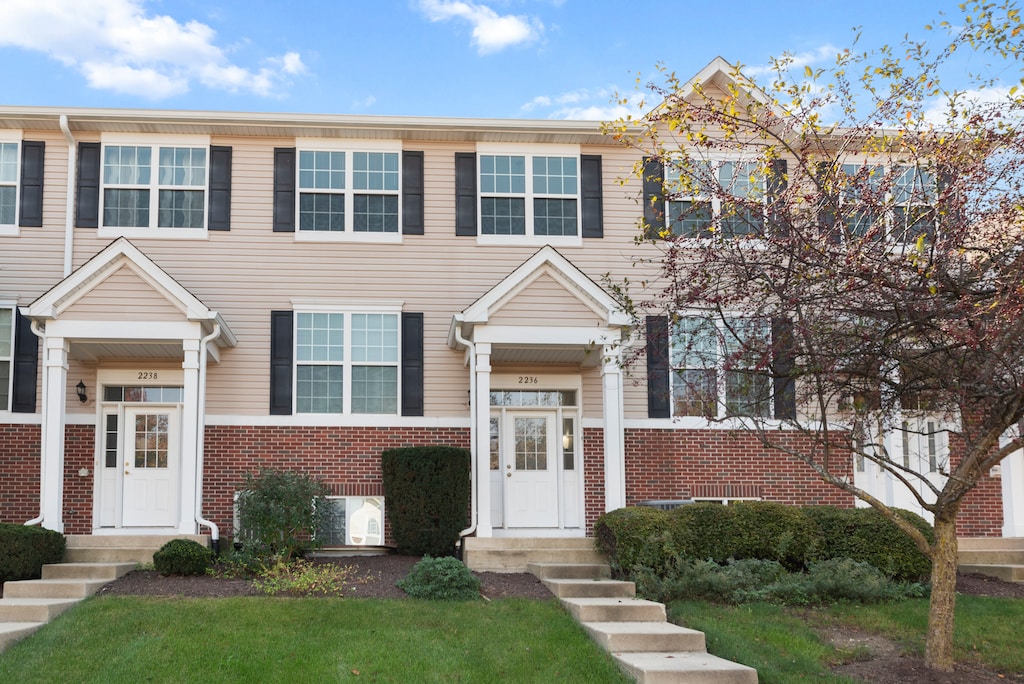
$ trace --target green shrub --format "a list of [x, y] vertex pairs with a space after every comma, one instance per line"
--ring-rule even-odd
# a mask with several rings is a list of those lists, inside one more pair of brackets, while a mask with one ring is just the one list
[[66, 543], [65, 537], [58, 532], [38, 527], [33, 527], [17, 524], [0, 524], [0, 583], [10, 580], [37, 579], [41, 576], [42, 565], [53, 563], [58, 563], [63, 559]]
[[[873, 508], [842, 509], [830, 506], [813, 506], [804, 508], [806, 513], [819, 529], [818, 543], [813, 555], [820, 560], [847, 558], [868, 563], [898, 581], [911, 582], [927, 582], [930, 577], [931, 568], [930, 559], [918, 550], [911, 538], [880, 512]], [[934, 539], [932, 527], [921, 517], [911, 512], [901, 510], [898, 514], [924, 533], [930, 541]]]
[[689, 558], [710, 559], [720, 562], [739, 557], [740, 538], [742, 530], [737, 529], [735, 507], [712, 503], [697, 503], [675, 508], [669, 512], [669, 523], [671, 535], [676, 547], [683, 556]]
[[317, 506], [316, 501], [328, 495], [330, 490], [326, 484], [305, 473], [264, 468], [257, 476], [247, 472], [244, 487], [238, 494], [239, 539], [250, 554], [262, 558], [279, 555], [288, 560], [316, 546], [314, 533], [331, 513], [331, 506]]
[[440, 445], [391, 449], [382, 453], [382, 468], [384, 491], [392, 534], [399, 552], [414, 555], [446, 556], [454, 553], [459, 534], [468, 524], [470, 489], [470, 452], [464, 449]]
[[272, 595], [285, 594], [295, 596], [324, 596], [343, 597], [346, 583], [357, 569], [353, 566], [344, 566], [333, 563], [314, 563], [300, 558], [291, 563], [278, 558], [269, 565], [260, 569], [256, 574], [254, 585], [264, 593]]
[[801, 508], [768, 501], [741, 502], [729, 507], [732, 511], [735, 546], [733, 550], [734, 557], [777, 561], [789, 570], [799, 570], [805, 568], [817, 538], [818, 530]]
[[214, 557], [212, 550], [192, 540], [186, 539], [174, 539], [169, 541], [153, 554], [153, 563], [156, 570], [163, 575], [200, 575], [205, 574], [208, 568], [212, 565]]
[[412, 597], [434, 600], [471, 600], [479, 597], [480, 581], [461, 561], [453, 557], [433, 558], [426, 556], [414, 566], [408, 576], [397, 581], [396, 585]]
[[665, 568], [671, 557], [677, 555], [668, 532], [669, 517], [666, 511], [649, 507], [627, 507], [608, 512], [598, 517], [594, 525], [595, 543], [598, 549], [606, 555], [616, 576], [629, 576], [635, 568], [645, 567], [656, 572]]
[[645, 570], [637, 575], [637, 593], [646, 598], [663, 602], [679, 600], [703, 600], [727, 603], [742, 603], [749, 593], [761, 587], [775, 583], [787, 575], [786, 570], [777, 561], [750, 559], [729, 561], [724, 565], [708, 560], [677, 558], [674, 569], [659, 577]]

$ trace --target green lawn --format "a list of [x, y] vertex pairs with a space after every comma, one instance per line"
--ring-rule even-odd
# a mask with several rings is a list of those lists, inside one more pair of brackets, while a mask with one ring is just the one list
[[556, 601], [508, 600], [450, 603], [409, 600], [301, 599], [253, 597], [225, 599], [181, 599], [130, 597], [92, 597], [0, 655], [0, 682], [236, 682], [508, 682], [623, 683], [631, 681], [620, 674], [609, 655], [592, 643]]
[[[718, 656], [737, 661], [758, 669], [760, 684], [778, 684], [792, 682], [851, 682], [828, 672], [832, 665], [847, 662], [863, 654], [835, 649], [819, 638], [812, 625], [818, 623], [838, 622], [883, 635], [898, 642], [910, 652], [923, 653], [928, 604], [925, 598], [887, 604], [837, 606], [819, 609], [793, 610], [771, 605], [722, 606], [692, 601], [675, 602], [669, 608], [670, 621], [705, 632], [709, 651]], [[1024, 649], [1020, 648], [1020, 627], [1024, 622], [1024, 600], [958, 596], [955, 641], [957, 661], [978, 664], [1009, 677], [1024, 678]]]

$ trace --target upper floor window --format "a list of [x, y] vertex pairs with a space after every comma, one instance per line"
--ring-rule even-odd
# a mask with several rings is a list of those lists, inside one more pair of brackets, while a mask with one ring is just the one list
[[206, 225], [207, 147], [122, 144], [105, 144], [103, 148], [101, 210], [102, 226], [106, 228], [149, 228], [204, 229]]
[[673, 415], [714, 417], [725, 416], [771, 417], [772, 379], [763, 369], [763, 352], [771, 347], [771, 323], [765, 319], [737, 318], [718, 320], [695, 316], [686, 316], [678, 319], [671, 334], [672, 395]]
[[575, 237], [579, 235], [579, 218], [578, 203], [579, 173], [577, 157], [557, 156], [481, 154], [479, 158], [480, 224], [481, 235]]
[[17, 222], [17, 203], [19, 172], [19, 145], [15, 142], [0, 142], [0, 226], [14, 226]]
[[387, 313], [318, 311], [314, 312], [295, 312], [295, 413], [397, 414], [399, 393], [399, 313]]
[[928, 239], [935, 234], [935, 204], [937, 200], [937, 182], [933, 172], [915, 166], [897, 165], [889, 167], [867, 164], [847, 163], [842, 165], [840, 205], [848, 235], [859, 238], [869, 235], [894, 242], [911, 243], [923, 235]]
[[12, 367], [14, 348], [14, 312], [12, 307], [0, 307], [0, 412], [10, 409], [10, 402], [12, 379]]
[[372, 233], [399, 233], [400, 161], [398, 152], [322, 150], [298, 150], [298, 226], [300, 231]]
[[672, 234], [690, 238], [708, 238], [715, 234], [725, 237], [737, 237], [762, 234], [764, 227], [764, 204], [766, 197], [764, 178], [756, 163], [735, 161], [700, 161], [692, 165], [685, 178], [676, 166], [666, 167], [665, 182], [669, 197], [666, 214]]

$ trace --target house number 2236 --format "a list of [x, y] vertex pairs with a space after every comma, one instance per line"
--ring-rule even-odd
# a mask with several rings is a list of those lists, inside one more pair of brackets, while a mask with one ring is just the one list
[[535, 385], [539, 383], [538, 376], [518, 376], [518, 384], [523, 385]]

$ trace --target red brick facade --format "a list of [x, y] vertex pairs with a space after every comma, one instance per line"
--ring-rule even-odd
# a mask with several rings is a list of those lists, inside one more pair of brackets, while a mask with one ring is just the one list
[[[396, 447], [435, 444], [469, 447], [470, 431], [464, 428], [408, 428], [216, 426], [206, 428], [204, 515], [219, 525], [226, 535], [231, 529], [233, 496], [246, 474], [267, 467], [308, 471], [330, 484], [336, 495], [374, 496], [383, 494], [379, 458], [380, 451]], [[625, 462], [627, 506], [650, 499], [755, 497], [790, 504], [829, 504], [852, 507], [853, 498], [820, 481], [810, 469], [784, 454], [767, 450], [752, 435], [722, 430], [672, 429], [661, 430], [627, 429]], [[39, 425], [0, 425], [0, 522], [23, 522], [39, 515]], [[88, 534], [92, 528], [94, 427], [73, 425], [66, 427], [64, 509], [66, 534]], [[960, 515], [959, 531], [962, 536], [1000, 536], [1002, 524], [1001, 479], [988, 476], [964, 499]], [[604, 442], [601, 428], [583, 429], [583, 453], [586, 530], [591, 531], [594, 520], [604, 511]]]

